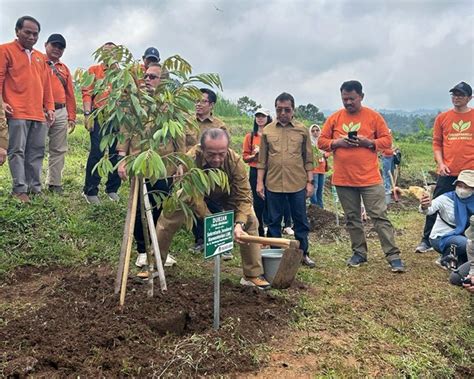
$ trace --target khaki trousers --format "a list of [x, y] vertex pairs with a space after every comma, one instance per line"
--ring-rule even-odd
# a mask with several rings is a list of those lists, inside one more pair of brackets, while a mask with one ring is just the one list
[[67, 118], [68, 116], [66, 108], [55, 110], [55, 122], [50, 127], [48, 131], [49, 142], [49, 146], [48, 150], [49, 154], [48, 169], [47, 180], [46, 182], [48, 185], [61, 186], [62, 178], [62, 173], [65, 161], [65, 156], [68, 150], [67, 138], [68, 126], [68, 122]]
[[[167, 257], [172, 240], [175, 234], [185, 222], [185, 217], [183, 212], [180, 210], [168, 216], [162, 213], [158, 221], [156, 228], [158, 241], [163, 262], [165, 262]], [[256, 277], [263, 274], [263, 269], [260, 250], [260, 246], [257, 244], [240, 244], [240, 250], [244, 276], [249, 277]], [[249, 235], [258, 236], [258, 221], [253, 211], [252, 214], [248, 216], [246, 223], [246, 231]]]
[[388, 261], [400, 259], [400, 251], [395, 244], [394, 233], [394, 229], [387, 216], [387, 207], [385, 201], [385, 193], [383, 185], [376, 185], [365, 187], [352, 187], [336, 186], [337, 193], [345, 214], [346, 220], [346, 228], [350, 236], [352, 252], [367, 258], [367, 246], [363, 224], [361, 220], [361, 197], [363, 200], [366, 211], [373, 223], [381, 244], [382, 249]]

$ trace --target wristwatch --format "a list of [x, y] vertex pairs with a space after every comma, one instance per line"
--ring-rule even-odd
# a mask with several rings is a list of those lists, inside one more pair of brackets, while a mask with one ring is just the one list
[[84, 116], [89, 116], [91, 113], [91, 111], [84, 111]]
[[240, 224], [243, 230], [245, 230], [245, 223], [241, 221], [236, 221], [234, 226], [238, 224]]

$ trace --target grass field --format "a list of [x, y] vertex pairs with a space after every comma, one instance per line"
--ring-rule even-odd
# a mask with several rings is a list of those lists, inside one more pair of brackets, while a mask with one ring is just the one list
[[[289, 292], [272, 290], [277, 298], [290, 297], [297, 304], [290, 312], [287, 324], [266, 343], [254, 345], [241, 344], [242, 354], [250, 352], [255, 362], [254, 373], [261, 376], [294, 377], [304, 376], [319, 377], [474, 377], [474, 367], [472, 299], [466, 292], [448, 285], [447, 273], [434, 266], [435, 252], [417, 256], [413, 252], [423, 226], [423, 218], [412, 208], [392, 210], [389, 215], [397, 231], [397, 240], [408, 269], [404, 275], [393, 275], [389, 271], [376, 238], [369, 238], [369, 264], [357, 269], [348, 269], [344, 263], [350, 253], [348, 240], [342, 229], [332, 241], [321, 241], [317, 233], [311, 233], [311, 254], [317, 262], [317, 270], [301, 269], [298, 275], [301, 290]], [[7, 165], [0, 168], [0, 274], [3, 281], [21, 265], [95, 267], [99, 264], [114, 267], [118, 261], [128, 189], [124, 184], [119, 191], [122, 199], [118, 204], [103, 200], [102, 205], [93, 207], [86, 205], [81, 195], [88, 144], [87, 134], [80, 125], [71, 137], [64, 175], [65, 196], [46, 194], [36, 197], [29, 205], [21, 205], [10, 197], [10, 179]], [[179, 277], [212, 280], [212, 266], [186, 251], [192, 242], [189, 233], [182, 231], [175, 240], [172, 249], [178, 260]], [[434, 168], [430, 144], [400, 143], [405, 159], [401, 176], [408, 181], [422, 181], [421, 169], [427, 172]], [[250, 120], [239, 117], [225, 118], [232, 132], [233, 146], [240, 147], [244, 131], [251, 128]], [[225, 264], [224, 278], [237, 286], [240, 278], [239, 258]], [[9, 303], [1, 303], [0, 308], [0, 328], [10, 320]], [[123, 375], [140, 375], [128, 362]], [[230, 374], [239, 376], [239, 370], [233, 369]], [[211, 333], [209, 343], [217, 342]], [[331, 204], [329, 196], [326, 203]]]

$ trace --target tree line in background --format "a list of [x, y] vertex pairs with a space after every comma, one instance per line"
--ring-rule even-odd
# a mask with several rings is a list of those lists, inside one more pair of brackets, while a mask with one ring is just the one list
[[[412, 138], [418, 141], [422, 140], [424, 141], [431, 140], [432, 133], [431, 131], [436, 115], [435, 111], [431, 113], [423, 112], [418, 113], [414, 112], [385, 112], [379, 111], [392, 131], [396, 139], [408, 139]], [[238, 99], [236, 103], [226, 99], [222, 98], [217, 102], [215, 109], [216, 114], [221, 116], [234, 117], [244, 116], [253, 117], [253, 113], [262, 105], [247, 96], [243, 96]], [[317, 124], [321, 125], [327, 120], [325, 116], [316, 105], [310, 103], [297, 106], [295, 116], [302, 121], [308, 124]]]

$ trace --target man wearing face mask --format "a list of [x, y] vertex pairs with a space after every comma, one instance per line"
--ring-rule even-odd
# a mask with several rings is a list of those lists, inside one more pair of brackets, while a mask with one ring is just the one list
[[[438, 177], [432, 198], [435, 198], [447, 192], [454, 190], [454, 183], [458, 175], [461, 170], [474, 170], [474, 110], [468, 106], [469, 103], [472, 98], [472, 89], [470, 85], [465, 82], [461, 82], [450, 89], [453, 108], [448, 111], [441, 113], [436, 117], [433, 128], [433, 147], [434, 155], [438, 168]], [[431, 248], [429, 237], [436, 219], [435, 215], [430, 215], [426, 217], [422, 240], [415, 250], [416, 253], [422, 253], [430, 250]]]
[[[200, 144], [191, 149], [187, 154], [194, 159], [197, 167], [201, 169], [219, 169], [225, 172], [228, 178], [230, 189], [229, 193], [217, 187], [206, 196], [203, 204], [192, 204], [197, 217], [201, 219], [210, 214], [228, 210], [234, 210], [235, 225], [234, 230], [234, 237], [236, 242], [240, 243], [240, 236], [248, 234], [258, 236], [258, 222], [253, 207], [252, 194], [244, 162], [239, 155], [229, 148], [229, 135], [225, 130], [218, 128], [212, 128], [204, 131], [200, 140]], [[263, 271], [259, 246], [255, 244], [240, 244], [240, 249], [244, 275], [240, 282], [244, 286], [253, 286], [264, 290], [271, 285], [262, 277]], [[170, 215], [161, 214], [157, 224], [157, 233], [162, 259], [165, 260], [174, 235], [185, 222], [185, 216], [183, 211], [179, 210]]]
[[429, 241], [431, 245], [442, 256], [435, 262], [444, 269], [453, 268], [453, 269], [467, 261], [466, 249], [467, 239], [464, 234], [466, 229], [469, 225], [469, 219], [474, 213], [474, 170], [464, 170], [459, 173], [458, 179], [454, 181], [455, 191], [445, 193], [431, 200], [428, 194], [424, 194], [420, 201], [420, 211], [426, 215], [434, 215], [436, 219], [429, 237]]

